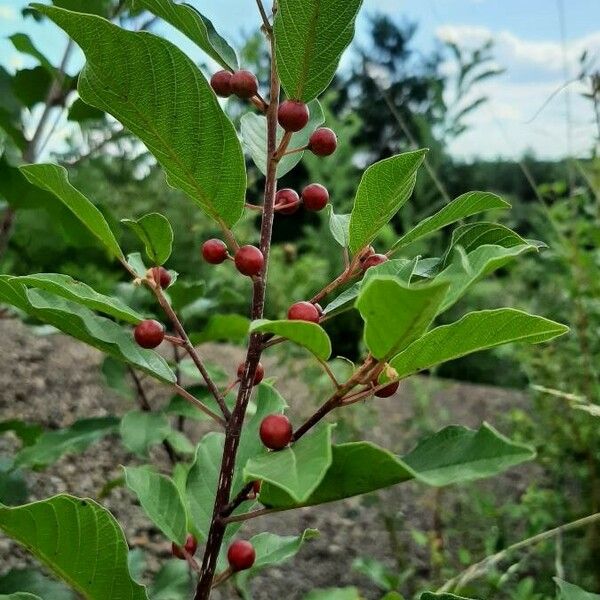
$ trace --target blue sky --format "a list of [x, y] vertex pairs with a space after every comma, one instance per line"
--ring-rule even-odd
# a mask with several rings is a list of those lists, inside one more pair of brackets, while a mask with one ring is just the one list
[[[453, 143], [450, 149], [455, 156], [468, 159], [478, 156], [490, 158], [498, 156], [516, 158], [529, 148], [542, 157], [554, 158], [571, 154], [586, 156], [591, 148], [594, 133], [592, 107], [580, 98], [581, 86], [573, 84], [553, 98], [545, 109], [532, 121], [541, 106], [565, 81], [564, 66], [572, 79], [577, 72], [577, 58], [585, 48], [600, 60], [600, 3], [596, 0], [366, 0], [358, 25], [358, 41], [366, 39], [367, 15], [380, 11], [399, 19], [407, 19], [420, 23], [415, 45], [424, 50], [430, 49], [439, 39], [451, 39], [469, 47], [490, 38], [496, 41], [495, 62], [507, 70], [504, 75], [486, 84], [479, 90], [490, 96], [490, 102], [471, 118], [471, 129]], [[5, 38], [15, 31], [25, 31], [51, 60], [57, 62], [64, 48], [65, 40], [61, 32], [51, 24], [41, 25], [21, 19], [20, 9], [28, 3], [23, 0], [0, 0], [0, 63], [11, 68], [32, 65], [31, 60], [17, 54]], [[259, 24], [253, 0], [188, 0], [212, 19], [217, 29], [234, 42], [243, 30], [249, 31]], [[199, 58], [199, 51], [166, 26], [157, 30], [176, 41], [194, 57]], [[565, 47], [561, 44], [560, 5], [564, 10]], [[567, 133], [566, 100], [571, 102], [570, 137]], [[72, 66], [80, 65], [81, 57], [75, 57]], [[445, 68], [452, 70], [450, 62]]]

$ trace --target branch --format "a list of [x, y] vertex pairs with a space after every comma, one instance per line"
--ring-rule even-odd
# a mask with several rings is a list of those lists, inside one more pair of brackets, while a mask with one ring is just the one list
[[190, 393], [184, 388], [178, 384], [173, 384], [173, 388], [176, 393], [188, 401], [192, 404], [197, 408], [209, 416], [214, 420], [224, 427], [227, 425], [224, 419], [214, 412], [203, 403]]

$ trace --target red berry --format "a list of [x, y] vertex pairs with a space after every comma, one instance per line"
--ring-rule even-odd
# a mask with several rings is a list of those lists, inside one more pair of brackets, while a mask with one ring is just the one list
[[258, 495], [260, 492], [262, 481], [260, 480], [255, 480], [252, 485], [252, 489], [255, 495]]
[[301, 130], [307, 125], [310, 115], [308, 107], [305, 103], [291, 100], [286, 100], [279, 106], [278, 113], [278, 122], [284, 130], [291, 132], [296, 132]]
[[[184, 546], [185, 550], [189, 555], [193, 556], [196, 552], [198, 544], [197, 539], [192, 534], [188, 534]], [[180, 546], [172, 542], [172, 555], [180, 559], [185, 560], [186, 558]]]
[[326, 206], [329, 200], [329, 194], [327, 189], [322, 184], [314, 183], [305, 187], [302, 192], [302, 199], [307, 210], [314, 211], [320, 211]]
[[163, 290], [164, 289], [168, 288], [171, 283], [172, 278], [168, 270], [161, 266], [162, 267], [152, 267], [152, 277], [156, 284], [160, 286]]
[[312, 303], [303, 301], [293, 304], [288, 311], [288, 319], [306, 321], [317, 323], [319, 322], [320, 316], [318, 309]]
[[235, 256], [235, 264], [239, 272], [248, 276], [254, 276], [260, 273], [264, 265], [264, 256], [260, 250], [254, 246], [250, 245], [240, 247]]
[[208, 239], [202, 246], [202, 255], [205, 261], [211, 264], [220, 264], [226, 260], [228, 255], [226, 243], [219, 239]]
[[[264, 367], [260, 362], [257, 367], [255, 372], [254, 381], [253, 385], [258, 385], [263, 380], [264, 376]], [[245, 363], [243, 362], [239, 364], [237, 371], [237, 376], [239, 380], [243, 377], [245, 369]]]
[[296, 191], [289, 188], [285, 188], [278, 191], [275, 198], [275, 209], [282, 214], [289, 215], [295, 213], [298, 209], [300, 205], [300, 198]]
[[381, 254], [372, 254], [365, 259], [362, 263], [362, 267], [365, 272], [368, 268], [379, 265], [388, 261], [388, 256]]
[[233, 571], [237, 572], [248, 569], [254, 564], [255, 558], [255, 550], [250, 542], [243, 540], [236, 540], [229, 546], [227, 554], [228, 561]]
[[291, 423], [286, 416], [279, 414], [273, 414], [264, 418], [261, 423], [259, 432], [261, 440], [266, 447], [275, 450], [280, 450], [286, 447], [291, 441], [293, 432]]
[[231, 87], [231, 92], [242, 98], [250, 98], [258, 93], [258, 81], [256, 77], [252, 72], [245, 70], [240, 70], [232, 74], [230, 83]]
[[217, 72], [211, 77], [210, 84], [213, 89], [218, 96], [225, 97], [229, 97], [232, 93], [231, 85], [232, 77], [232, 73], [226, 70], [222, 70]]
[[137, 343], [143, 348], [150, 349], [155, 348], [161, 344], [165, 335], [165, 331], [162, 324], [155, 320], [144, 320], [135, 327], [134, 333], [134, 337]]
[[375, 396], [381, 398], [387, 398], [395, 394], [399, 387], [400, 383], [399, 381], [395, 381], [382, 388], [375, 392]]
[[337, 136], [330, 128], [317, 128], [309, 138], [309, 148], [316, 156], [328, 156], [334, 153], [337, 147]]

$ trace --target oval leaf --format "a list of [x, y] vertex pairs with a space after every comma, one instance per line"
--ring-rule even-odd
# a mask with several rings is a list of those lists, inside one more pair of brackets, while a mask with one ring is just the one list
[[234, 49], [216, 31], [212, 23], [192, 6], [188, 4], [177, 4], [170, 0], [135, 0], [134, 4], [141, 6], [175, 27], [185, 35], [207, 54], [227, 70], [234, 71], [238, 69], [238, 60]]
[[126, 31], [99, 17], [77, 13], [34, 3], [36, 9], [50, 18], [73, 38], [86, 55], [87, 62], [79, 77], [78, 91], [85, 102], [111, 114], [142, 140], [164, 169], [170, 184], [182, 190], [218, 223], [232, 226], [241, 216], [244, 209], [246, 181], [244, 158], [235, 129], [224, 113], [215, 95], [196, 65], [180, 50], [170, 42], [148, 33]]
[[305, 348], [315, 355], [319, 359], [324, 361], [328, 360], [331, 355], [331, 342], [328, 335], [320, 325], [310, 322], [294, 320], [283, 320], [271, 321], [264, 319], [253, 322], [250, 327], [251, 332], [271, 333], [285, 338]]
[[357, 192], [351, 216], [350, 227], [350, 249], [355, 253], [370, 244], [382, 228], [386, 225], [409, 198], [415, 186], [417, 171], [424, 159], [427, 150], [422, 149], [412, 152], [404, 153], [378, 162], [370, 166], [362, 176]]
[[150, 519], [165, 535], [171, 541], [183, 546], [187, 535], [187, 518], [184, 503], [179, 491], [173, 482], [167, 477], [157, 473], [147, 467], [125, 467], [125, 480], [127, 485], [136, 495], [142, 507]]
[[9, 536], [24, 546], [53, 572], [88, 600], [106, 600], [110, 598], [126, 598], [130, 600], [148, 600], [144, 587], [133, 581], [129, 572], [127, 559], [128, 549], [124, 534], [118, 523], [108, 511], [91, 499], [82, 499], [67, 495], [60, 495], [49, 499], [12, 508], [0, 507], [0, 528]]
[[474, 352], [513, 342], [522, 342], [535, 344], [551, 340], [567, 332], [570, 328], [545, 318], [509, 308], [504, 309], [488, 310], [469, 313], [457, 322], [435, 328], [409, 346], [390, 361], [391, 366], [397, 371], [398, 377], [402, 378], [444, 362], [458, 358]]
[[169, 421], [165, 415], [158, 413], [154, 413], [143, 411], [130, 411], [124, 415], [121, 422], [120, 431], [123, 443], [127, 449], [141, 457], [146, 456], [150, 447], [164, 441], [171, 431], [171, 427]]
[[279, 0], [274, 25], [275, 44], [277, 68], [286, 94], [290, 98], [307, 102], [317, 97], [327, 88], [336, 71], [342, 54], [353, 39], [355, 22], [362, 0], [346, 0], [342, 3], [337, 0]]
[[173, 230], [167, 218], [158, 213], [150, 213], [136, 220], [128, 219], [123, 219], [120, 221], [132, 229], [144, 244], [147, 256], [156, 265], [162, 265], [167, 261], [171, 254], [173, 241]]
[[30, 183], [51, 193], [62, 202], [93, 235], [101, 242], [111, 255], [117, 258], [123, 258], [123, 254], [110, 228], [103, 215], [93, 203], [69, 183], [67, 170], [59, 165], [47, 164], [23, 165], [20, 169]]

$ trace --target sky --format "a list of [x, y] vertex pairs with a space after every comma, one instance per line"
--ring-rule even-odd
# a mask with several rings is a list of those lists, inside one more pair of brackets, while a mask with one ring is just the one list
[[[495, 64], [507, 70], [504, 74], [480, 86], [477, 92], [489, 96], [490, 101], [469, 118], [469, 130], [451, 143], [449, 150], [455, 157], [466, 160], [501, 157], [515, 160], [530, 150], [538, 157], [552, 159], [567, 156], [588, 156], [593, 143], [595, 130], [591, 103], [581, 98], [582, 86], [578, 83], [570, 83], [578, 74], [578, 59], [584, 49], [597, 60], [600, 69], [600, 0], [365, 0], [358, 20], [356, 43], [368, 41], [368, 15], [385, 13], [396, 19], [414, 21], [419, 26], [414, 45], [416, 50], [429, 51], [440, 41], [453, 40], [466, 47], [474, 47], [489, 39], [495, 42]], [[63, 33], [50, 23], [36, 24], [32, 19], [22, 20], [20, 10], [28, 3], [24, 0], [0, 0], [0, 64], [11, 69], [34, 65], [33, 60], [17, 53], [6, 37], [17, 31], [25, 31], [54, 64], [60, 60], [66, 41]], [[259, 19], [252, 0], [187, 0], [211, 19], [219, 32], [235, 44], [243, 31], [249, 32], [259, 25]], [[200, 51], [166, 24], [154, 30], [178, 43], [193, 58], [201, 60]], [[74, 56], [71, 65], [72, 71], [82, 64], [82, 56]], [[449, 61], [444, 67], [451, 74], [453, 66]], [[250, 10], [242, 9], [246, 3]]]

